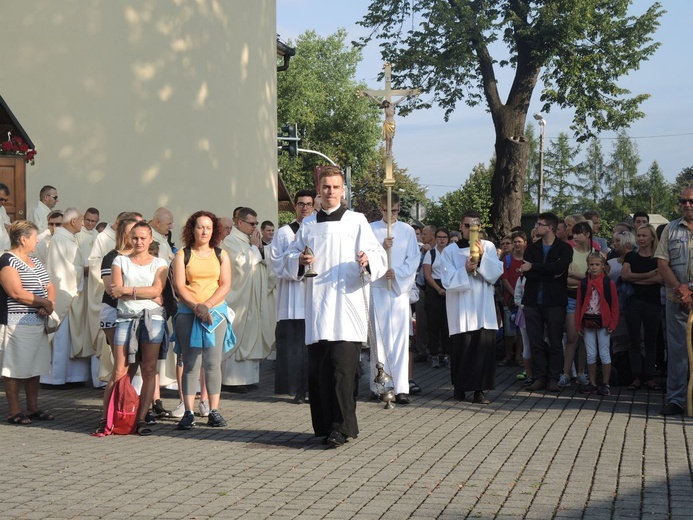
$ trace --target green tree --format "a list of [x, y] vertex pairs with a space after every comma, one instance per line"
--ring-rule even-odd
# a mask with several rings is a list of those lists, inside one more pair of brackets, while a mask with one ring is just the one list
[[[360, 24], [372, 31], [361, 41], [380, 40], [382, 57], [393, 65], [393, 82], [400, 86], [421, 87], [433, 97], [421, 96], [402, 109], [402, 113], [415, 108], [426, 108], [436, 103], [445, 110], [446, 121], [461, 101], [471, 106], [486, 103], [494, 125], [496, 165], [493, 173], [491, 222], [496, 235], [502, 235], [519, 222], [524, 191], [523, 187], [529, 152], [524, 135], [526, 117], [537, 81], [541, 77], [544, 87], [540, 97], [545, 112], [553, 106], [574, 109], [572, 129], [577, 137], [586, 139], [603, 130], [618, 129], [643, 116], [639, 106], [648, 96], [644, 94], [633, 95], [617, 83], [621, 77], [636, 69], [655, 52], [659, 45], [651, 38], [664, 11], [657, 1], [640, 16], [629, 15], [627, 0], [450, 0], [433, 2], [429, 0], [371, 0], [367, 13]], [[500, 94], [497, 67], [514, 68], [514, 76], [505, 100]]]
[[651, 214], [660, 214], [670, 219], [675, 215], [676, 207], [676, 198], [673, 193], [673, 185], [666, 181], [662, 171], [657, 162], [655, 160], [651, 165], [646, 174], [637, 176], [633, 185], [633, 192], [630, 204], [634, 211], [643, 210]]
[[693, 184], [693, 166], [685, 168], [679, 173], [675, 179], [673, 187], [673, 194], [676, 199], [680, 196], [682, 191], [687, 187]]
[[544, 192], [549, 203], [547, 206], [552, 208], [558, 214], [564, 214], [571, 211], [574, 203], [574, 190], [578, 187], [573, 181], [576, 172], [576, 168], [573, 162], [579, 151], [579, 147], [573, 148], [570, 143], [568, 133], [560, 132], [556, 140], [550, 142], [545, 153], [544, 164]]
[[[313, 30], [300, 35], [296, 42], [286, 42], [297, 50], [288, 70], [277, 75], [278, 124], [297, 123], [301, 137], [300, 148], [315, 150], [326, 155], [343, 167], [351, 166], [354, 180], [365, 174], [377, 152], [381, 114], [377, 106], [356, 98], [355, 91], [366, 86], [355, 80], [356, 68], [362, 57], [360, 50], [345, 44], [346, 31], [342, 29], [327, 37], [318, 36]], [[290, 159], [286, 153], [279, 157], [280, 171], [290, 193], [303, 188], [314, 188], [313, 173], [314, 166], [327, 164], [325, 160], [313, 154], [300, 153], [296, 159]]]
[[607, 197], [612, 203], [616, 215], [620, 214], [622, 218], [633, 212], [632, 201], [633, 203], [632, 190], [637, 177], [640, 158], [636, 143], [622, 129], [619, 133], [610, 155], [605, 182], [608, 188]]
[[606, 174], [605, 161], [602, 149], [601, 143], [597, 138], [590, 141], [586, 151], [586, 157], [584, 161], [577, 166], [577, 178], [581, 187], [581, 194], [578, 199], [582, 207], [596, 210], [603, 196], [604, 179]]
[[[372, 160], [365, 173], [354, 181], [352, 193], [352, 205], [355, 210], [364, 214], [369, 221], [381, 220], [382, 216], [380, 209], [380, 198], [386, 191], [383, 185], [385, 174], [385, 147], [380, 146], [377, 154]], [[409, 211], [415, 202], [423, 204], [427, 201], [425, 189], [419, 183], [418, 178], [412, 178], [408, 175], [407, 170], [401, 168], [393, 160], [393, 172], [395, 183], [393, 190], [400, 198], [400, 210], [399, 220], [410, 221]]]
[[492, 204], [491, 191], [492, 170], [483, 164], [478, 164], [473, 170], [469, 177], [461, 188], [446, 194], [429, 209], [426, 223], [438, 226], [444, 226], [452, 230], [458, 230], [463, 212], [469, 209], [477, 210], [481, 215], [482, 226], [488, 229], [490, 222], [490, 213]]

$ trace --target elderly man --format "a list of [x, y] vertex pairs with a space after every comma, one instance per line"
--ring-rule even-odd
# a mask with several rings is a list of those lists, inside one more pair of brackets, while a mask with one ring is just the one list
[[87, 382], [90, 378], [90, 358], [94, 353], [86, 327], [86, 296], [82, 290], [83, 286], [85, 261], [82, 257], [76, 237], [82, 226], [83, 217], [80, 211], [75, 208], [68, 208], [63, 214], [63, 225], [55, 230], [48, 253], [47, 269], [56, 291], [55, 311], [61, 319], [60, 327], [51, 340], [53, 347], [51, 369], [48, 375], [41, 377], [41, 383], [56, 385], [75, 382]]
[[234, 226], [233, 219], [226, 217], [220, 217], [219, 220], [223, 233], [222, 234], [222, 240], [226, 238], [231, 232]]
[[56, 188], [50, 185], [46, 185], [40, 190], [39, 199], [36, 206], [29, 212], [27, 219], [33, 222], [37, 225], [39, 234], [47, 229], [47, 218], [49, 214], [56, 206], [58, 199], [58, 193]]
[[683, 413], [686, 399], [689, 368], [687, 346], [687, 322], [693, 303], [693, 255], [690, 251], [693, 247], [693, 184], [683, 190], [679, 200], [683, 216], [670, 222], [664, 229], [654, 256], [658, 259], [658, 270], [666, 290], [666, 330], [668, 351], [667, 366], [668, 370], [665, 403], [660, 413], [664, 415], [677, 415]]
[[[367, 301], [369, 292], [367, 270], [374, 280], [383, 277], [387, 271], [386, 254], [373, 233], [364, 215], [347, 210], [341, 204], [344, 193], [344, 181], [338, 167], [326, 167], [320, 174], [319, 185], [322, 198], [322, 210], [305, 218], [286, 257], [286, 270], [298, 280], [302, 279], [309, 266], [313, 266], [317, 276], [305, 280], [306, 288], [305, 312], [306, 320], [306, 339], [309, 361], [309, 398], [314, 435], [325, 437], [324, 442], [334, 447], [343, 446], [349, 437], [355, 438], [359, 432], [356, 414], [355, 387], [362, 344], [366, 342], [368, 329]], [[304, 249], [310, 247], [314, 255]]]
[[159, 242], [159, 258], [166, 260], [170, 264], [174, 256], [171, 248], [168, 242], [168, 234], [172, 231], [174, 221], [172, 213], [168, 209], [161, 207], [156, 210], [152, 219], [149, 223], [152, 229], [154, 241]]
[[308, 361], [305, 340], [304, 284], [285, 270], [285, 257], [304, 218], [312, 214], [313, 210], [314, 192], [307, 190], [299, 190], [294, 197], [295, 218], [291, 223], [280, 228], [276, 233], [270, 247], [272, 268], [278, 280], [277, 302], [276, 349], [277, 354], [275, 376], [275, 394], [293, 394], [295, 403], [304, 403], [308, 388]]
[[265, 259], [265, 252], [258, 226], [257, 213], [250, 208], [241, 208], [238, 213], [235, 227], [222, 243], [222, 248], [228, 253], [232, 268], [232, 285], [226, 299], [227, 303], [235, 312], [233, 327], [237, 340], [236, 346], [229, 354], [223, 365], [223, 384], [239, 392], [247, 392], [247, 385], [259, 383], [259, 363], [269, 355], [275, 339], [275, 309], [270, 297], [271, 291], [268, 260]]
[[[374, 235], [386, 251], [390, 249], [391, 265], [384, 276], [374, 280], [372, 284], [372, 298], [371, 315], [372, 323], [376, 324], [376, 337], [378, 353], [378, 359], [393, 378], [397, 404], [409, 404], [409, 334], [411, 314], [410, 293], [414, 288], [420, 255], [415, 233], [411, 226], [397, 220], [400, 210], [399, 195], [392, 193], [392, 212], [387, 214], [387, 195], [381, 196], [381, 211], [383, 219], [371, 224]], [[371, 391], [377, 396], [374, 379], [376, 374], [374, 370], [371, 377]], [[391, 237], [387, 238], [388, 218], [391, 223]]]

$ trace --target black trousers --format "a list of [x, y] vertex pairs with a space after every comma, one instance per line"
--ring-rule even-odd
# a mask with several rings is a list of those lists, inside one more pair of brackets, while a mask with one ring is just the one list
[[356, 407], [355, 388], [359, 364], [361, 344], [347, 341], [321, 341], [307, 346], [309, 363], [309, 400], [313, 427], [315, 436], [328, 436], [333, 429], [346, 436], [355, 438], [358, 434], [358, 427], [356, 415]]
[[[530, 341], [532, 368], [534, 377], [544, 382], [551, 380], [557, 381], [563, 371], [564, 358], [562, 340], [565, 323], [566, 306], [533, 306], [525, 305], [524, 310], [527, 333]], [[544, 347], [544, 333], [545, 327], [549, 345], [548, 354]]]
[[276, 326], [276, 335], [275, 394], [303, 395], [308, 392], [308, 363], [307, 348], [305, 344], [305, 320], [279, 320]]
[[[435, 289], [427, 285], [425, 290], [426, 298], [426, 310], [428, 326], [428, 347], [432, 356], [437, 356], [442, 349], [443, 354], [448, 355], [452, 354], [452, 344], [449, 335], [448, 319], [446, 309], [446, 297], [439, 295]], [[441, 285], [440, 280], [434, 280]]]
[[[627, 300], [625, 313], [630, 341], [629, 356], [631, 369], [634, 377], [648, 381], [654, 378], [657, 349], [657, 336], [661, 321], [661, 304], [657, 302], [653, 303], [647, 302], [635, 297], [631, 297]], [[641, 339], [644, 340], [645, 350], [645, 363], [642, 367], [642, 358], [640, 349]], [[644, 332], [644, 338], [641, 332], [641, 328]]]

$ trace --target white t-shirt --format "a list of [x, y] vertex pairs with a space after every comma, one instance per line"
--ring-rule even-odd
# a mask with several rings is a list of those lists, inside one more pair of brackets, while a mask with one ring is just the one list
[[[123, 278], [123, 285], [126, 287], [135, 287], [152, 286], [155, 279], [156, 272], [161, 268], [168, 265], [166, 261], [155, 256], [151, 263], [143, 266], [133, 263], [129, 256], [119, 255], [114, 260], [112, 266], [116, 266], [120, 267]], [[138, 313], [143, 310], [156, 308], [160, 305], [150, 299], [124, 300], [119, 298], [118, 303], [118, 310], [119, 314], [125, 314]], [[164, 319], [155, 315], [152, 319]]]
[[431, 250], [427, 251], [424, 257], [423, 264], [426, 265], [431, 265], [431, 275], [434, 280], [440, 280], [442, 276], [441, 266], [440, 259], [441, 252], [436, 250], [436, 255], [432, 264], [431, 261]]

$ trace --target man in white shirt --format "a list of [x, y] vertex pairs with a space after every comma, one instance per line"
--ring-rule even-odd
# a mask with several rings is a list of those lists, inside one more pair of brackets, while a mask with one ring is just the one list
[[[344, 182], [339, 167], [326, 167], [320, 174], [319, 182], [322, 210], [304, 219], [289, 252], [286, 256], [286, 271], [300, 281], [310, 265], [318, 275], [304, 280], [306, 287], [305, 311], [306, 315], [306, 339], [309, 361], [309, 397], [314, 436], [324, 436], [327, 444], [338, 447], [357, 435], [356, 401], [354, 393], [361, 349], [368, 336], [368, 318], [366, 304], [369, 299], [368, 276], [360, 271], [369, 271], [372, 278], [377, 279], [385, 275], [387, 269], [386, 254], [373, 233], [364, 215], [347, 210], [341, 204], [344, 193]], [[314, 254], [304, 251], [307, 245]]]
[[496, 247], [492, 242], [478, 239], [480, 258], [477, 262], [470, 257], [470, 229], [473, 220], [480, 220], [480, 214], [474, 210], [467, 210], [464, 214], [461, 226], [462, 239], [447, 246], [441, 253], [442, 281], [446, 294], [446, 305], [452, 349], [451, 372], [454, 388], [454, 396], [459, 400], [464, 400], [468, 391], [473, 391], [473, 402], [483, 404], [490, 403], [483, 391], [495, 388], [496, 352], [496, 335], [499, 327], [494, 295], [494, 285], [503, 273], [503, 263], [498, 259]]
[[58, 199], [58, 193], [56, 188], [47, 184], [40, 191], [39, 200], [36, 205], [29, 213], [27, 219], [37, 225], [39, 234], [47, 229], [47, 218], [49, 214], [56, 206]]
[[[371, 285], [372, 291], [371, 320], [375, 327], [375, 334], [377, 345], [378, 361], [384, 364], [385, 370], [392, 376], [395, 388], [396, 400], [397, 404], [409, 404], [409, 333], [411, 317], [410, 292], [414, 287], [420, 256], [415, 232], [411, 226], [397, 220], [400, 209], [399, 195], [392, 193], [392, 213], [387, 215], [387, 195], [381, 197], [381, 212], [384, 219], [370, 224], [374, 234], [385, 250], [390, 250], [390, 267], [383, 277], [373, 280]], [[370, 387], [372, 392], [377, 395], [374, 379], [377, 373], [372, 371]], [[387, 239], [388, 217], [391, 223], [391, 237]], [[387, 289], [389, 281], [391, 288]]]
[[63, 218], [63, 213], [60, 211], [53, 211], [48, 215], [47, 224], [47, 229], [37, 237], [37, 244], [34, 251], [33, 256], [41, 261], [46, 266], [48, 255], [48, 250], [50, 246], [50, 243], [56, 229], [60, 228], [62, 226]]
[[153, 231], [153, 240], [159, 243], [159, 258], [165, 259], [170, 264], [174, 256], [168, 241], [168, 234], [172, 231], [174, 219], [173, 220], [173, 215], [168, 209], [161, 207], [156, 210], [152, 219], [149, 223]]
[[84, 382], [90, 380], [90, 358], [94, 353], [86, 325], [86, 296], [83, 292], [83, 285], [85, 261], [82, 257], [75, 235], [81, 230], [83, 217], [80, 211], [75, 208], [69, 208], [64, 212], [63, 225], [56, 229], [49, 248], [46, 268], [56, 290], [55, 311], [61, 319], [60, 327], [52, 339], [53, 350], [50, 374], [41, 377], [41, 383], [56, 385], [74, 382]]
[[288, 252], [303, 219], [312, 214], [313, 210], [314, 193], [308, 190], [299, 190], [294, 197], [295, 220], [279, 229], [274, 236], [270, 248], [270, 255], [272, 268], [278, 280], [277, 289], [277, 304], [276, 347], [275, 394], [289, 394], [295, 396], [294, 403], [304, 403], [308, 389], [308, 362], [305, 339], [304, 283], [285, 271], [285, 256]]

